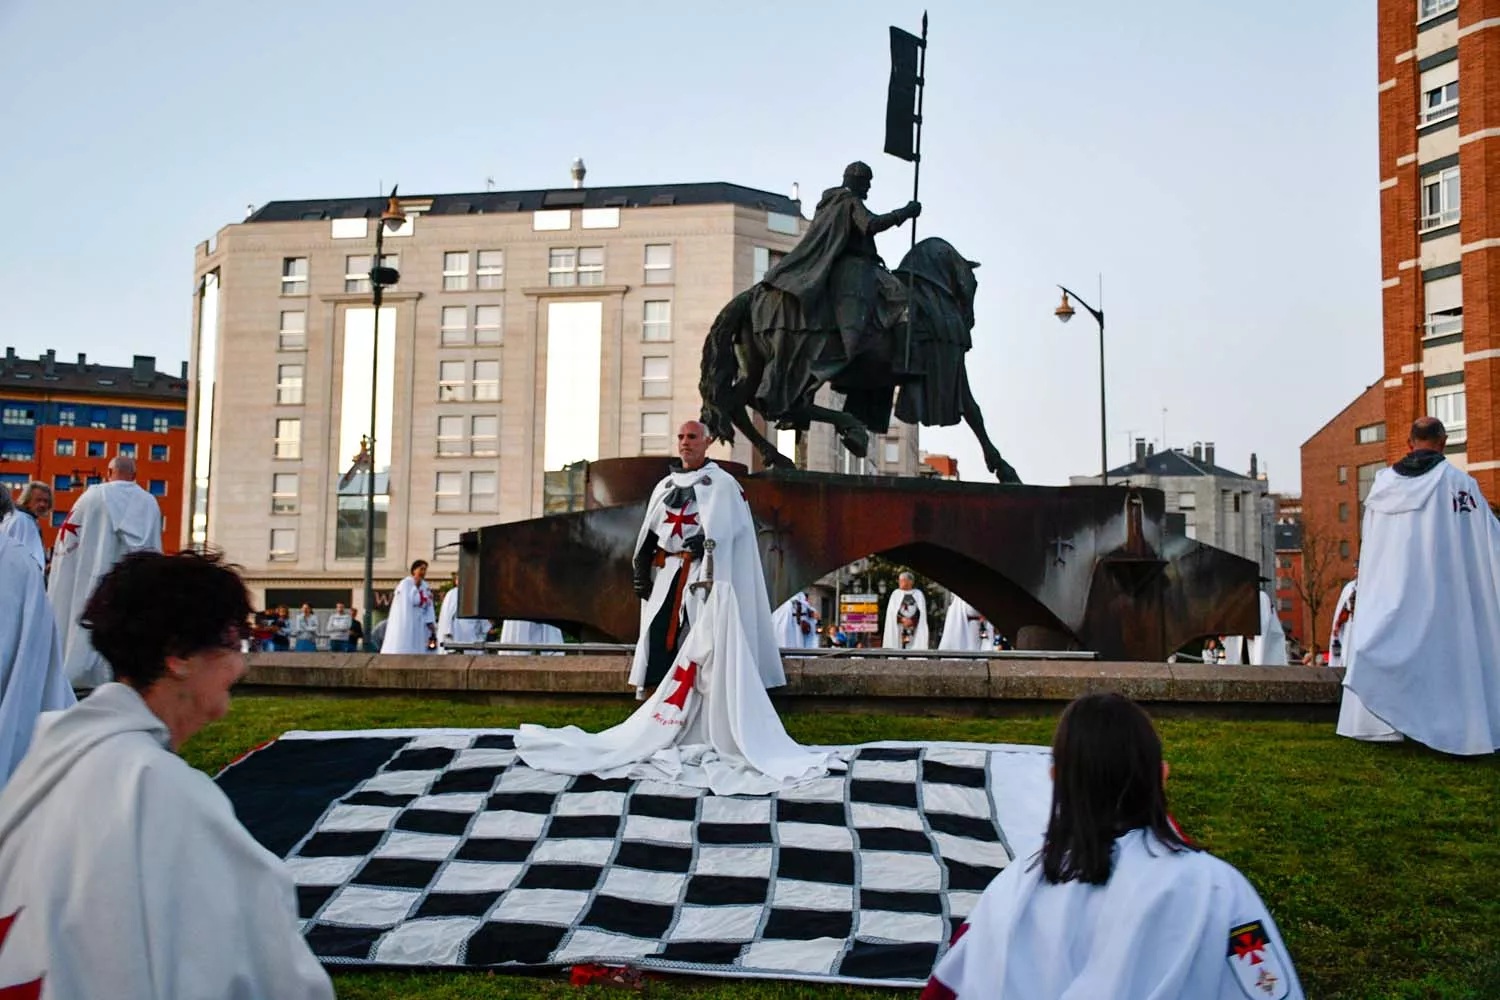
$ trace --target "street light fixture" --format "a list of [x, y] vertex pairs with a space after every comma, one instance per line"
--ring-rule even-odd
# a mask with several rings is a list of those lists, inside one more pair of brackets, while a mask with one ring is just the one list
[[1070, 301], [1070, 296], [1074, 299], [1097, 320], [1099, 328], [1100, 416], [1101, 456], [1101, 485], [1108, 485], [1107, 444], [1107, 428], [1105, 402], [1104, 314], [1102, 310], [1093, 308], [1079, 296], [1063, 286], [1058, 286], [1063, 293], [1061, 302], [1054, 312], [1055, 316], [1065, 325], [1076, 312]]
[[384, 287], [399, 282], [399, 271], [383, 265], [383, 239], [387, 228], [397, 229], [407, 220], [397, 197], [398, 185], [393, 187], [376, 228], [376, 244], [369, 274], [374, 309], [372, 342], [372, 366], [369, 435], [365, 446], [366, 478], [364, 592], [365, 610], [364, 632], [367, 643], [372, 641], [374, 625], [374, 551], [375, 529], [375, 457], [378, 387], [379, 325]]

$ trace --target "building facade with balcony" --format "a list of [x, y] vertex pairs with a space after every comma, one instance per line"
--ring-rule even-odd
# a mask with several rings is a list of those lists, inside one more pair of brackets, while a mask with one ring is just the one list
[[1378, 0], [1379, 138], [1384, 340], [1384, 417], [1390, 427], [1383, 458], [1392, 462], [1405, 451], [1406, 429], [1418, 415], [1438, 416], [1449, 429], [1449, 459], [1474, 474], [1488, 496], [1500, 494], [1500, 396], [1496, 392], [1500, 373], [1500, 142], [1500, 0]]
[[53, 349], [34, 360], [20, 357], [10, 346], [0, 367], [0, 484], [15, 494], [30, 481], [44, 482], [53, 489], [54, 511], [39, 527], [49, 552], [57, 531], [77, 496], [88, 486], [103, 481], [108, 462], [119, 454], [136, 458], [139, 485], [156, 496], [164, 514], [164, 545], [171, 548], [181, 535], [187, 383], [186, 363], [177, 376], [157, 371], [155, 357], [135, 355], [131, 367], [100, 365], [79, 353], [76, 362], [59, 361]]
[[[699, 373], [703, 341], [718, 311], [797, 243], [806, 225], [798, 201], [729, 183], [707, 183], [402, 197], [406, 222], [384, 236], [383, 253], [401, 279], [384, 292], [377, 342], [369, 270], [383, 197], [271, 202], [197, 248], [190, 412], [191, 518], [183, 539], [213, 542], [244, 568], [248, 586], [262, 605], [300, 597], [322, 607], [358, 596], [363, 576], [366, 479], [352, 466], [370, 429], [372, 394], [375, 401], [376, 589], [390, 590], [416, 558], [432, 560], [435, 579], [457, 568], [457, 538], [467, 528], [568, 510], [581, 501], [579, 463], [618, 457], [674, 454], [676, 426], [700, 414]], [[916, 428], [897, 427], [872, 441], [871, 471], [912, 476], [918, 471]], [[836, 472], [841, 462], [831, 431], [820, 425], [797, 441], [783, 432], [777, 442], [806, 468]], [[710, 454], [756, 465], [744, 438]]]

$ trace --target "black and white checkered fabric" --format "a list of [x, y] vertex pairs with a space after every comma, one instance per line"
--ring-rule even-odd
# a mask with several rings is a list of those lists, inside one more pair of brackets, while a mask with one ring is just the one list
[[944, 744], [872, 744], [849, 748], [849, 770], [773, 796], [728, 798], [665, 782], [576, 777], [536, 771], [518, 761], [509, 731], [428, 730], [288, 734], [218, 776], [246, 827], [291, 866], [307, 939], [324, 963], [378, 966], [553, 966], [596, 961], [712, 975], [820, 980], [907, 986], [921, 983], [990, 880], [1020, 851], [1031, 853], [1046, 812], [1045, 748]]

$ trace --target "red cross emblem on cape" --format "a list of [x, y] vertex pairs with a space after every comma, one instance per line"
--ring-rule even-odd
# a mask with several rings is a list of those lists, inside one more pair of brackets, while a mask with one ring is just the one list
[[[44, 977], [40, 977], [29, 982], [0, 987], [0, 1000], [37, 1000], [41, 996]], [[18, 909], [13, 913], [0, 919], [0, 950], [2, 950], [12, 927], [22, 911]]]
[[58, 530], [57, 545], [62, 548], [64, 554], [75, 551], [81, 541], [81, 522], [74, 519], [73, 512], [70, 511], [65, 520]]
[[431, 596], [429, 592], [422, 588], [418, 588], [418, 607], [427, 607], [431, 602]]
[[667, 507], [665, 517], [666, 523], [672, 527], [671, 537], [684, 538], [683, 526], [697, 526], [699, 522], [698, 515], [694, 513], [689, 513], [685, 510], [677, 511]]
[[674, 670], [672, 679], [679, 682], [678, 686], [671, 695], [664, 700], [664, 704], [672, 705], [681, 711], [685, 711], [685, 702], [688, 694], [694, 686], [699, 665], [694, 661], [690, 661], [686, 668], [678, 666]]
[[1288, 977], [1262, 923], [1257, 920], [1236, 926], [1230, 931], [1228, 939], [1227, 959], [1234, 971], [1242, 992], [1248, 997], [1260, 1000], [1281, 1000], [1288, 995], [1290, 987]]

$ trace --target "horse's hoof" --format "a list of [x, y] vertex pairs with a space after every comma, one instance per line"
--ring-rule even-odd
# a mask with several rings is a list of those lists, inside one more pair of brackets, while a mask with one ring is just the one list
[[839, 431], [839, 437], [841, 442], [848, 451], [856, 457], [862, 459], [867, 457], [869, 440], [868, 432], [862, 427]]
[[996, 456], [995, 461], [989, 464], [990, 471], [995, 474], [1001, 484], [1021, 484], [1022, 481], [1012, 466], [1002, 458]]
[[769, 468], [778, 469], [796, 469], [796, 462], [777, 451], [763, 455], [764, 464]]

